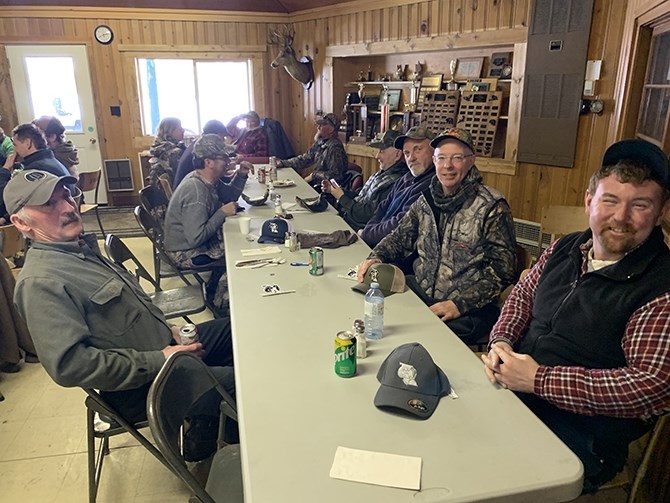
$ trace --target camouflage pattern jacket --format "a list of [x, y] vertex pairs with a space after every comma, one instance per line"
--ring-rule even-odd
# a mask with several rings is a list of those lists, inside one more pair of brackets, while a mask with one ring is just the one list
[[439, 301], [452, 300], [462, 314], [482, 307], [496, 301], [502, 291], [513, 282], [515, 271], [515, 236], [511, 211], [502, 194], [482, 184], [481, 173], [473, 166], [455, 193], [445, 196], [438, 178], [433, 179], [428, 189], [424, 191], [400, 222], [397, 228], [376, 246], [370, 256], [378, 258], [385, 262], [399, 262], [414, 255], [413, 267], [417, 282], [427, 295]]
[[282, 161], [282, 166], [291, 167], [297, 170], [302, 170], [314, 165], [313, 178], [314, 182], [320, 184], [320, 180], [333, 178], [339, 182], [346, 171], [348, 167], [348, 158], [343, 145], [337, 137], [326, 140], [319, 140], [313, 144], [307, 152], [294, 158]]
[[175, 174], [179, 165], [179, 161], [186, 147], [183, 142], [178, 141], [172, 137], [168, 137], [164, 141], [157, 138], [150, 150], [151, 157], [149, 161], [150, 166], [149, 183], [156, 186], [160, 185], [158, 179], [162, 174], [167, 173], [169, 178], [170, 184], [172, 187]]

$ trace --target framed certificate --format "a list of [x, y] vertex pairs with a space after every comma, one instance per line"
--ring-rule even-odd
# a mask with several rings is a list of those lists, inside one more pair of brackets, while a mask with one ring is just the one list
[[455, 72], [454, 79], [458, 81], [462, 81], [479, 78], [482, 70], [484, 57], [473, 57], [469, 58], [458, 58], [457, 67]]

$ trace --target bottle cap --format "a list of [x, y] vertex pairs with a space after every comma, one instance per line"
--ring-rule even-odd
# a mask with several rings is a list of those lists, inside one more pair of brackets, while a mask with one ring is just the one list
[[377, 289], [379, 289], [380, 284], [376, 282], [372, 282], [370, 285], [370, 288]]

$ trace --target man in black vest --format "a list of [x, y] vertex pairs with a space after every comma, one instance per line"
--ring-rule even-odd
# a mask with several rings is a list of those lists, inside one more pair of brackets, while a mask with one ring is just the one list
[[654, 418], [670, 409], [670, 254], [660, 226], [663, 215], [669, 206], [670, 168], [668, 157], [658, 147], [642, 140], [623, 140], [609, 147], [605, 153], [601, 167], [592, 177], [585, 195], [585, 205], [590, 229], [563, 237], [551, 245], [528, 275], [515, 287], [490, 335], [489, 354], [482, 357], [487, 375], [492, 382], [514, 391], [539, 418], [578, 455], [584, 466], [584, 492], [592, 492], [624, 467], [630, 442], [640, 437], [653, 426]]

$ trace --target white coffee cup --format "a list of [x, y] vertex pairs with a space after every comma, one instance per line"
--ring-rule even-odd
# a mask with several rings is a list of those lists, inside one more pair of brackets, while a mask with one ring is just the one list
[[250, 232], [250, 226], [251, 218], [249, 217], [238, 217], [238, 221], [241, 233], [244, 235], [248, 235]]

